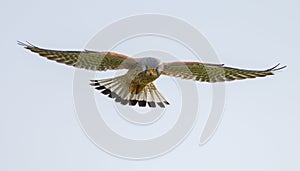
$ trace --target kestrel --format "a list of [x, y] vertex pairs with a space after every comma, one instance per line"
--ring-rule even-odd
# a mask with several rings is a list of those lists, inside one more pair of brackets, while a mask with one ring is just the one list
[[188, 79], [201, 82], [207, 82], [211, 83], [246, 79], [250, 78], [263, 77], [275, 74], [273, 73], [286, 67], [277, 65], [269, 69], [263, 70], [249, 70], [227, 67], [222, 64], [211, 64], [196, 62], [175, 62], [165, 63], [154, 57], [135, 58], [112, 52], [99, 52], [86, 50], [82, 51], [64, 51], [40, 48], [29, 43], [18, 42], [18, 44], [29, 50], [49, 59], [61, 63], [80, 68], [97, 71], [113, 70], [124, 69], [128, 70], [126, 74], [113, 78], [98, 80], [91, 80], [90, 86], [91, 84], [93, 86], [103, 94], [124, 105], [130, 104], [129, 105], [134, 106], [137, 104], [142, 107], [148, 106], [150, 107], [154, 107], [158, 106], [163, 108], [165, 105], [169, 105], [169, 103], [161, 94], [157, 89], [153, 82], [161, 75], [165, 75], [175, 77], [179, 77], [183, 79]]

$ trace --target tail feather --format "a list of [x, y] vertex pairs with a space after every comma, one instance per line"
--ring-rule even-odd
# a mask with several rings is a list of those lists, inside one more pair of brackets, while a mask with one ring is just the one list
[[97, 90], [101, 91], [102, 94], [107, 95], [109, 97], [122, 104], [125, 105], [129, 104], [131, 106], [135, 106], [137, 103], [140, 107], [144, 107], [148, 105], [150, 107], [156, 107], [158, 106], [163, 108], [166, 106], [164, 105], [169, 105], [169, 102], [162, 96], [153, 83], [150, 83], [144, 87], [144, 89], [138, 94], [131, 94], [130, 91], [130, 84], [124, 76], [119, 76], [119, 77], [107, 79], [99, 80], [91, 80], [91, 81], [90, 85], [94, 86]]

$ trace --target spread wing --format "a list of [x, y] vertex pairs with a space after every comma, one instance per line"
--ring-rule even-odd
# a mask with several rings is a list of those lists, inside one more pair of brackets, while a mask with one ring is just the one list
[[279, 64], [269, 69], [263, 70], [248, 70], [235, 68], [227, 67], [222, 64], [218, 65], [219, 64], [208, 64], [196, 62], [174, 62], [170, 63], [165, 63], [164, 68], [162, 74], [170, 76], [179, 77], [185, 79], [191, 79], [196, 81], [209, 82], [219, 82], [237, 80], [252, 78], [260, 77], [264, 77], [268, 75], [273, 75], [274, 73], [272, 72], [282, 69], [286, 67], [286, 66], [279, 67]]
[[57, 62], [80, 68], [82, 68], [90, 70], [94, 70], [103, 71], [109, 69], [129, 69], [137, 64], [137, 63], [134, 59], [124, 55], [112, 52], [104, 52], [86, 51], [88, 50], [80, 51], [63, 51], [47, 49], [40, 48], [29, 43], [18, 42], [18, 44], [31, 51], [37, 53], [41, 56], [48, 58], [49, 60], [53, 60]]

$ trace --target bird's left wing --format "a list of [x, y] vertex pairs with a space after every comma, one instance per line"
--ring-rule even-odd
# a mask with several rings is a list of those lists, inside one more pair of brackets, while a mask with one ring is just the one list
[[29, 43], [18, 42], [18, 44], [31, 51], [37, 53], [41, 56], [48, 58], [49, 60], [53, 60], [57, 62], [62, 63], [76, 67], [90, 70], [94, 70], [103, 71], [109, 69], [115, 70], [116, 69], [129, 69], [138, 63], [134, 60], [134, 59], [124, 55], [112, 52], [104, 52], [86, 51], [88, 50], [80, 51], [63, 51], [55, 50], [40, 48]]
[[179, 77], [185, 79], [191, 79], [196, 81], [207, 82], [219, 82], [237, 80], [252, 78], [260, 77], [264, 77], [268, 75], [273, 75], [274, 73], [272, 72], [282, 69], [286, 67], [286, 66], [279, 67], [279, 64], [269, 69], [263, 70], [250, 70], [242, 69], [227, 67], [222, 64], [218, 65], [219, 64], [208, 64], [196, 62], [173, 62], [169, 63], [165, 63], [164, 65], [164, 69], [162, 73], [162, 74], [170, 76]]

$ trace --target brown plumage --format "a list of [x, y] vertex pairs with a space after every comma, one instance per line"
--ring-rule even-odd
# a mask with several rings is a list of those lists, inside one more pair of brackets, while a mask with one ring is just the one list
[[85, 50], [83, 51], [63, 51], [46, 49], [40, 48], [29, 43], [18, 42], [19, 45], [23, 46], [27, 49], [51, 60], [61, 63], [76, 67], [90, 70], [99, 71], [123, 69], [128, 69], [127, 73], [121, 76], [109, 79], [99, 80], [92, 80], [90, 85], [95, 86], [95, 89], [100, 90], [105, 95], [124, 105], [128, 104], [132, 106], [137, 104], [142, 107], [146, 106], [153, 107], [165, 107], [165, 105], [169, 105], [169, 102], [162, 96], [153, 83], [161, 74], [186, 79], [203, 82], [211, 82], [209, 83], [228, 81], [239, 80], [259, 77], [263, 77], [275, 74], [273, 73], [286, 67], [286, 66], [279, 67], [279, 64], [269, 69], [263, 70], [249, 70], [227, 67], [222, 64], [209, 64], [197, 62], [178, 62], [164, 63], [157, 59], [152, 57], [138, 58], [134, 58], [112, 52], [98, 52]]

